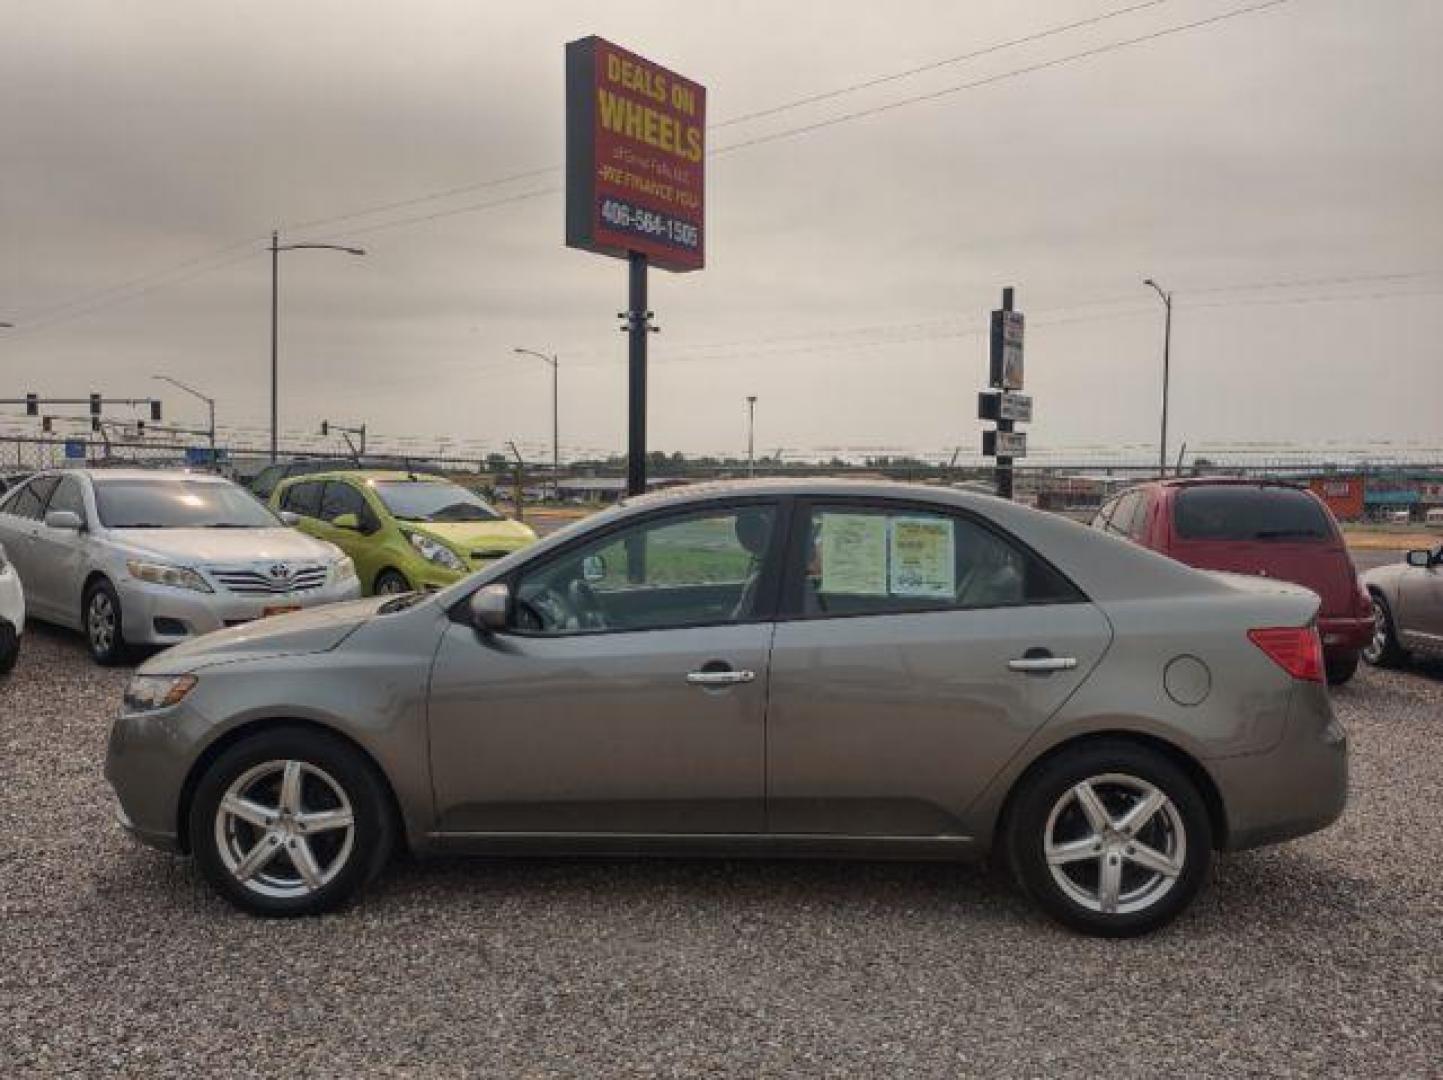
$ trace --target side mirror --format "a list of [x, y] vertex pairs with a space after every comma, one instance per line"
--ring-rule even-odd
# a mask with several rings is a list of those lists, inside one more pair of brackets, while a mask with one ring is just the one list
[[598, 582], [604, 580], [607, 575], [607, 566], [604, 557], [600, 555], [592, 555], [582, 559], [582, 572], [584, 580], [588, 582]]
[[1406, 562], [1411, 566], [1422, 568], [1429, 568], [1433, 563], [1433, 557], [1431, 552], [1425, 549], [1409, 550], [1406, 556]]
[[293, 527], [299, 524], [301, 520], [299, 516], [293, 512], [287, 511], [280, 511], [278, 515], [281, 520], [285, 525]]
[[44, 522], [47, 527], [54, 529], [74, 531], [82, 530], [83, 523], [79, 515], [72, 511], [61, 510], [46, 512]]
[[331, 523], [334, 527], [354, 531], [360, 531], [360, 523], [357, 515], [352, 512], [348, 512], [338, 515], [332, 519]]
[[511, 597], [509, 587], [504, 584], [489, 584], [478, 589], [471, 594], [468, 603], [472, 626], [484, 632], [493, 632], [505, 629], [510, 611]]

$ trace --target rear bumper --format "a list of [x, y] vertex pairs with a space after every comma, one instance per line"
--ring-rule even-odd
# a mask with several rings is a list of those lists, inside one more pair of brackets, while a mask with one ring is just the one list
[[1327, 689], [1323, 684], [1296, 683], [1283, 740], [1266, 753], [1210, 760], [1204, 763], [1220, 791], [1227, 818], [1225, 849], [1240, 850], [1291, 839], [1324, 829], [1338, 819], [1346, 804], [1348, 784], [1348, 754], [1346, 734], [1333, 715]]
[[1319, 617], [1318, 627], [1325, 654], [1330, 657], [1356, 653], [1368, 644], [1373, 632], [1373, 619], [1371, 615], [1364, 617]]

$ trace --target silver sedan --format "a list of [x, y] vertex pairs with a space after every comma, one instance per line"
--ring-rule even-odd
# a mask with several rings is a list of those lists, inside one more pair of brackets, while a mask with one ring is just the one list
[[1328, 826], [1343, 810], [1347, 785], [1347, 742], [1328, 705], [1313, 593], [1279, 582], [1204, 573], [1077, 524], [985, 496], [920, 487], [819, 481], [713, 485], [627, 501], [438, 593], [359, 601], [222, 632], [154, 658], [132, 680], [110, 738], [107, 766], [123, 825], [147, 843], [192, 854], [219, 892], [249, 912], [284, 916], [325, 911], [353, 897], [399, 847], [415, 852], [776, 855], [1003, 860], [1043, 909], [1081, 931], [1120, 937], [1150, 931], [1179, 914], [1206, 880], [1211, 854], [1284, 840]]
[[1432, 550], [1422, 549], [1410, 551], [1401, 562], [1375, 568], [1363, 575], [1362, 582], [1372, 600], [1374, 619], [1373, 638], [1363, 651], [1364, 660], [1378, 666], [1397, 666], [1407, 661], [1411, 654], [1443, 658], [1443, 544]]
[[31, 616], [84, 632], [94, 658], [105, 665], [124, 660], [129, 645], [168, 645], [272, 614], [360, 596], [353, 563], [335, 546], [297, 533], [242, 488], [223, 478], [181, 471], [78, 470], [39, 473], [0, 499], [0, 537], [24, 585]]

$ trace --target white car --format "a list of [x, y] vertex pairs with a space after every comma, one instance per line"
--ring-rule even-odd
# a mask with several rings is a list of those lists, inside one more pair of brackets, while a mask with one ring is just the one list
[[123, 661], [129, 645], [169, 645], [270, 615], [358, 597], [360, 590], [353, 563], [336, 546], [295, 531], [246, 491], [222, 477], [171, 470], [69, 470], [36, 474], [0, 500], [0, 538], [24, 586], [32, 616], [84, 632], [94, 658], [104, 665]]
[[8, 560], [4, 547], [0, 544], [0, 676], [12, 670], [18, 658], [25, 617], [24, 595], [19, 576]]

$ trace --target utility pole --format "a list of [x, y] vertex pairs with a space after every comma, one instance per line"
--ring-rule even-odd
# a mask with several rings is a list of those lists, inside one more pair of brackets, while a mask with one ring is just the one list
[[279, 253], [283, 251], [302, 250], [333, 250], [356, 256], [365, 256], [364, 249], [339, 245], [320, 243], [309, 243], [279, 244], [278, 230], [273, 230], [270, 245], [272, 269], [271, 310], [271, 375], [270, 398], [270, 461], [275, 462], [278, 457], [278, 283]]
[[1159, 477], [1167, 477], [1167, 438], [1169, 395], [1170, 357], [1170, 343], [1172, 308], [1172, 293], [1164, 291], [1152, 278], [1144, 280], [1144, 284], [1155, 290], [1165, 306], [1165, 326], [1163, 356], [1163, 370], [1161, 408], [1161, 423], [1159, 457]]
[[516, 465], [514, 471], [514, 493], [513, 497], [516, 520], [520, 522], [524, 521], [524, 461], [514, 441], [508, 440], [507, 444], [516, 460]]
[[628, 396], [629, 408], [628, 432], [627, 493], [631, 495], [643, 494], [646, 489], [646, 468], [647, 335], [660, 330], [650, 324], [654, 314], [647, 309], [647, 279], [648, 257], [645, 253], [633, 250], [628, 252], [628, 311], [618, 316], [627, 322], [623, 329], [629, 336]]
[[560, 500], [559, 481], [560, 477], [559, 454], [559, 355], [554, 354], [550, 355], [526, 348], [516, 347], [513, 352], [534, 357], [541, 360], [552, 368], [553, 437], [552, 441], [553, 455], [553, 499]]
[[750, 395], [746, 398], [748, 405], [748, 477], [755, 477], [754, 442], [754, 414], [757, 395]]

